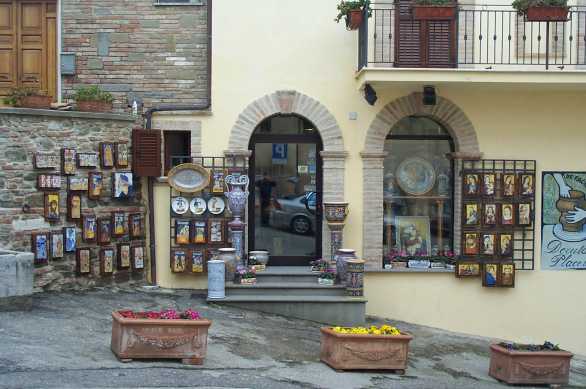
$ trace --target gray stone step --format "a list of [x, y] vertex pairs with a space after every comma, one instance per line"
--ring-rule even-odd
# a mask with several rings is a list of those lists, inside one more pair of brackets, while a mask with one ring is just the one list
[[254, 285], [245, 285], [230, 283], [226, 283], [226, 294], [230, 296], [244, 296], [257, 295], [270, 296], [279, 295], [302, 296], [345, 296], [345, 287], [340, 285], [329, 286], [319, 285], [315, 278], [312, 282], [273, 282], [259, 281]]
[[207, 299], [209, 303], [232, 306], [247, 310], [252, 310], [314, 321], [332, 325], [353, 326], [365, 324], [365, 311], [367, 299], [363, 298], [354, 298], [338, 296], [306, 296], [274, 295], [270, 296], [261, 294], [247, 296], [228, 296], [224, 299], [218, 300], [213, 300]]
[[312, 273], [309, 267], [277, 266], [269, 266], [263, 271], [256, 273], [257, 283], [285, 283], [283, 282], [292, 283], [296, 282], [303, 283], [317, 283], [318, 273]]

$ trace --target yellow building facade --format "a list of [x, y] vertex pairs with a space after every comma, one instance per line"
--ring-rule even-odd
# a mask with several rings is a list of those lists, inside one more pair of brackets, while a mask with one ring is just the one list
[[[447, 69], [412, 69], [370, 66], [357, 71], [358, 33], [332, 21], [336, 11], [336, 1], [287, 1], [259, 0], [243, 3], [227, 0], [213, 0], [212, 105], [210, 111], [154, 114], [153, 129], [191, 131], [191, 156], [223, 156], [227, 153], [246, 153], [252, 131], [265, 119], [277, 114], [295, 114], [310, 120], [320, 134], [323, 145], [323, 201], [348, 201], [350, 210], [344, 231], [344, 246], [355, 249], [359, 257], [367, 259], [365, 286], [367, 314], [472, 334], [518, 341], [543, 342], [546, 338], [576, 353], [586, 354], [586, 312], [582, 296], [586, 294], [586, 273], [574, 270], [562, 271], [541, 271], [541, 176], [544, 171], [586, 171], [583, 155], [586, 147], [585, 119], [586, 75], [579, 67], [564, 70], [525, 66], [494, 66], [493, 70], [482, 66]], [[457, 279], [452, 272], [400, 272], [382, 268], [383, 247], [382, 214], [373, 225], [372, 212], [382, 212], [382, 185], [385, 136], [397, 121], [408, 116], [428, 117], [442, 124], [452, 138], [455, 158], [536, 160], [534, 270], [516, 271], [516, 288], [483, 288], [478, 278]], [[170, 273], [169, 188], [163, 177], [155, 184], [154, 207], [157, 284], [166, 288], [206, 289], [206, 277]], [[434, 106], [423, 105], [421, 93], [424, 85], [433, 85], [438, 98]], [[379, 99], [371, 106], [364, 99], [364, 84], [372, 85]], [[455, 194], [453, 223], [459, 224], [462, 198]], [[456, 226], [449, 245], [459, 252], [459, 230]], [[324, 227], [324, 253], [328, 246], [328, 229]], [[454, 190], [458, 191], [460, 183], [456, 170]], [[371, 18], [371, 39], [375, 27]]]

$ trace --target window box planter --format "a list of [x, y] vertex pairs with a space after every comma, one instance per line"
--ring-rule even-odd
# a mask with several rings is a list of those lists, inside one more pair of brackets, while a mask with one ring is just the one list
[[50, 96], [40, 96], [34, 95], [32, 96], [24, 96], [20, 98], [19, 106], [24, 108], [45, 109], [50, 109], [51, 105], [52, 97]]
[[563, 385], [568, 383], [569, 379], [570, 361], [574, 354], [566, 351], [521, 351], [508, 349], [497, 344], [490, 345], [491, 353], [489, 375], [497, 380], [505, 382], [509, 384], [527, 384], [536, 385], [559, 384]]
[[91, 112], [112, 112], [112, 103], [101, 101], [79, 101], [76, 103], [78, 111]]
[[355, 9], [357, 10], [352, 10], [347, 13], [346, 20], [346, 26], [348, 30], [356, 30], [359, 28], [363, 21], [363, 13], [362, 9]]
[[122, 362], [127, 362], [133, 359], [181, 359], [184, 364], [202, 365], [206, 355], [207, 349], [207, 336], [211, 321], [203, 319], [194, 320], [180, 319], [147, 319], [125, 318], [118, 312], [112, 312], [112, 321], [111, 349]]
[[456, 15], [456, 5], [414, 5], [412, 9], [413, 11], [413, 18], [416, 20], [451, 20], [455, 19]]
[[412, 336], [406, 333], [394, 336], [386, 335], [338, 334], [328, 327], [321, 327], [321, 341], [320, 360], [335, 369], [342, 370], [366, 369], [383, 370], [398, 370], [402, 375], [407, 367], [409, 346]]
[[545, 22], [549, 21], [560, 22], [564, 22], [568, 20], [568, 14], [569, 8], [561, 6], [560, 7], [554, 6], [531, 6], [527, 8], [526, 17], [527, 21], [538, 22]]

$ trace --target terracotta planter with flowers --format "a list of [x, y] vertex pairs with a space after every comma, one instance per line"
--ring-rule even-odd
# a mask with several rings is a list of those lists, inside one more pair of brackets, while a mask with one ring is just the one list
[[200, 318], [198, 313], [190, 310], [180, 313], [170, 310], [160, 312], [143, 312], [119, 311], [111, 313], [113, 320], [112, 325], [111, 348], [114, 353], [121, 361], [126, 362], [136, 359], [180, 359], [185, 364], [201, 365], [206, 355], [207, 349], [207, 336], [211, 321]]
[[346, 17], [346, 25], [348, 30], [356, 30], [359, 28], [363, 21], [363, 11], [360, 9], [357, 9], [349, 11]]
[[416, 20], [451, 20], [455, 19], [456, 15], [456, 5], [414, 5], [412, 9], [413, 11], [413, 18]]
[[51, 109], [52, 96], [30, 95], [32, 96], [24, 96], [20, 98], [19, 106], [24, 108], [45, 109]]
[[77, 101], [77, 108], [79, 111], [90, 112], [111, 112], [113, 107], [112, 103], [101, 101]]
[[412, 337], [409, 333], [399, 332], [396, 328], [389, 326], [382, 326], [378, 328], [374, 327], [366, 328], [358, 327], [354, 328], [326, 327], [321, 327], [321, 343], [320, 360], [335, 369], [342, 370], [360, 370], [364, 369], [387, 370], [394, 370], [403, 375], [407, 367], [409, 346]]
[[564, 22], [568, 20], [568, 14], [569, 10], [568, 7], [558, 6], [531, 6], [527, 8], [526, 17], [527, 21], [542, 22], [552, 21], [555, 22]]
[[490, 346], [491, 352], [489, 375], [497, 380], [512, 384], [551, 385], [563, 385], [568, 384], [569, 379], [570, 361], [574, 354], [569, 352], [557, 349], [557, 347], [548, 349], [542, 346], [533, 346], [534, 351], [521, 349], [519, 350], [514, 349], [512, 344], [508, 345], [504, 344], [494, 344]]

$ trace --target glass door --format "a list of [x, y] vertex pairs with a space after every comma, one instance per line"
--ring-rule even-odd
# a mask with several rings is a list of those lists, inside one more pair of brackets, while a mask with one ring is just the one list
[[251, 142], [252, 154], [250, 170], [251, 186], [249, 228], [249, 250], [267, 250], [270, 255], [269, 265], [303, 266], [321, 255], [321, 170], [319, 154], [321, 150], [321, 141], [313, 136], [301, 135], [256, 135]]

